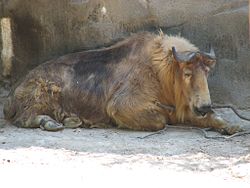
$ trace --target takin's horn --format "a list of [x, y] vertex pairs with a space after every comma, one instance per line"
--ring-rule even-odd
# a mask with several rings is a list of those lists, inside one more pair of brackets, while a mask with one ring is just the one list
[[210, 52], [208, 53], [203, 53], [213, 59], [217, 59], [216, 58], [215, 52], [212, 46], [210, 45], [209, 44], [210, 48]]
[[180, 53], [176, 52], [176, 51], [175, 47], [172, 47], [172, 52], [175, 59], [179, 62], [185, 62], [189, 61], [194, 57], [196, 53], [194, 52], [186, 52]]

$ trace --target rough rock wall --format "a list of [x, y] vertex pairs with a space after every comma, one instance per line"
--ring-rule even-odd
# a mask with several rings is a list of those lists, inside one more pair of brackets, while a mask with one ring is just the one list
[[30, 69], [46, 60], [66, 53], [103, 46], [108, 44], [114, 40], [127, 35], [131, 32], [136, 32], [144, 30], [156, 31], [159, 27], [165, 32], [171, 34], [180, 34], [190, 40], [203, 50], [208, 50], [209, 44], [212, 44], [216, 51], [218, 58], [218, 65], [210, 80], [211, 92], [214, 101], [225, 103], [233, 103], [243, 107], [250, 107], [250, 55], [248, 21], [248, 0], [181, 0], [177, 1], [169, 0], [58, 0], [0, 0], [0, 16], [11, 17], [13, 24], [13, 35], [14, 55], [12, 75], [12, 80], [17, 80]]
[[[0, 18], [2, 18], [4, 14], [3, 13], [3, 2], [4, 1], [0, 0]], [[3, 76], [1, 76], [3, 68], [2, 65], [2, 58], [0, 58], [0, 80], [1, 82], [1, 77]], [[2, 39], [1, 34], [0, 35], [0, 54], [2, 50]], [[1, 33], [1, 26], [0, 28], [0, 33]]]

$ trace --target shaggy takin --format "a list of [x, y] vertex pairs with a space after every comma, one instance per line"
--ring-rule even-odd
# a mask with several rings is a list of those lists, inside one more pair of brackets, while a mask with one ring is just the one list
[[[40, 127], [45, 130], [54, 131], [68, 127], [72, 128], [79, 127], [107, 127], [112, 126], [127, 129], [149, 131], [156, 131], [162, 129], [168, 124], [184, 124], [202, 127], [210, 127], [222, 133], [231, 134], [239, 131], [239, 127], [230, 125], [214, 113], [211, 108], [211, 102], [207, 80], [210, 71], [215, 65], [215, 55], [212, 48], [209, 53], [202, 52], [194, 45], [182, 37], [152, 34], [146, 32], [133, 35], [126, 39], [106, 48], [69, 54], [49, 61], [32, 70], [24, 79], [11, 93], [4, 107], [4, 117], [18, 127], [33, 128]], [[173, 105], [173, 109], [165, 108]]]

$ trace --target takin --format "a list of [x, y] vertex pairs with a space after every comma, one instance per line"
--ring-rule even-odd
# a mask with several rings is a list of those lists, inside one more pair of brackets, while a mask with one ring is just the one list
[[[78, 127], [93, 128], [117, 127], [124, 129], [147, 131], [155, 131], [163, 129], [168, 124], [184, 124], [203, 128], [209, 127], [223, 134], [232, 134], [241, 130], [239, 126], [231, 125], [225, 120], [218, 116], [211, 108], [211, 102], [207, 79], [210, 71], [216, 65], [215, 54], [212, 48], [209, 53], [202, 52], [194, 45], [184, 38], [177, 36], [170, 36], [162, 34], [153, 34], [145, 32], [143, 33], [135, 34], [109, 47], [69, 54], [43, 63], [28, 73], [24, 79], [10, 94], [4, 106], [4, 112], [5, 118], [18, 127], [29, 128], [39, 128], [50, 131], [56, 131], [65, 128], [74, 128]], [[174, 108], [165, 108], [172, 105]]]

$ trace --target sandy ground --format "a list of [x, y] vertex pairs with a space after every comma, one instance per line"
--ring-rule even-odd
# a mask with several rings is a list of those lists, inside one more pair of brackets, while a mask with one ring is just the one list
[[[197, 187], [225, 186], [230, 187], [250, 187], [250, 135], [237, 137], [227, 140], [221, 139], [217, 140], [211, 139], [205, 139], [199, 131], [191, 130], [182, 130], [170, 128], [162, 134], [156, 135], [143, 139], [137, 138], [149, 134], [146, 132], [136, 132], [113, 129], [67, 129], [60, 132], [48, 132], [37, 129], [25, 129], [17, 128], [9, 124], [2, 119], [2, 113], [0, 116], [0, 187], [42, 187], [46, 186], [79, 187], [126, 187], [130, 186], [135, 187], [167, 187], [171, 186], [178, 187], [188, 186]], [[246, 129], [250, 129], [250, 123], [241, 121], [229, 110], [219, 112], [230, 119], [244, 125]], [[209, 132], [209, 135], [218, 135], [218, 133], [213, 132]], [[2, 111], [2, 105], [0, 105], [0, 111]]]

